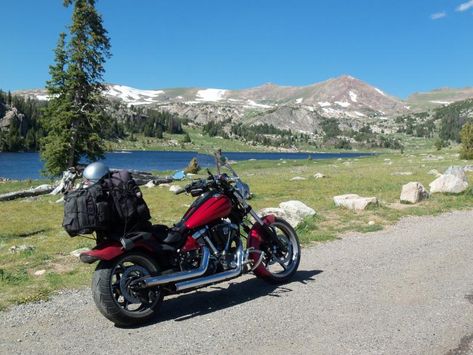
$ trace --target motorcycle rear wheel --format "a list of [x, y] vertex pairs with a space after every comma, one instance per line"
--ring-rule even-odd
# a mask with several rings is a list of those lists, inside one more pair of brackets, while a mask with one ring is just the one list
[[260, 266], [254, 270], [256, 276], [274, 284], [282, 284], [288, 282], [297, 271], [300, 261], [301, 255], [301, 251], [297, 233], [288, 222], [281, 218], [275, 218], [275, 220], [270, 226], [276, 233], [277, 237], [286, 247], [287, 251], [283, 251], [279, 249], [275, 242], [266, 246], [263, 260]]
[[149, 275], [156, 275], [159, 270], [158, 265], [145, 254], [138, 252], [129, 252], [112, 261], [101, 261], [98, 265], [94, 273], [92, 281], [92, 288], [93, 298], [98, 309], [105, 317], [119, 326], [133, 326], [148, 321], [157, 314], [163, 298], [163, 293], [158, 289], [147, 289], [139, 292], [130, 288], [130, 282], [138, 278]]

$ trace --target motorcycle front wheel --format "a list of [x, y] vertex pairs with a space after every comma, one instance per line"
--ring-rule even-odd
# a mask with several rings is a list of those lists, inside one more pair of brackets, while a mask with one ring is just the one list
[[119, 326], [133, 326], [148, 321], [156, 315], [163, 298], [162, 290], [156, 289], [135, 290], [130, 285], [132, 281], [145, 276], [158, 274], [159, 269], [155, 262], [145, 254], [137, 252], [129, 252], [112, 261], [101, 261], [98, 265], [94, 273], [92, 283], [92, 290], [93, 298], [98, 309], [105, 317]]
[[[297, 234], [290, 224], [282, 218], [275, 218], [275, 220], [270, 226], [275, 233], [280, 243], [271, 242], [267, 242], [261, 247], [264, 254], [262, 262], [259, 267], [254, 270], [255, 275], [271, 283], [280, 284], [288, 282], [297, 271], [300, 262], [301, 254], [300, 246]], [[284, 251], [277, 245], [284, 245]]]

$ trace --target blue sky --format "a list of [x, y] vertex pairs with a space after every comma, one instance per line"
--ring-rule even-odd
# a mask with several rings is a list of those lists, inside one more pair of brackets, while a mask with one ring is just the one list
[[[105, 81], [147, 89], [174, 87], [209, 87], [235, 89], [256, 86], [268, 82], [284, 85], [306, 85], [344, 74], [349, 74], [376, 86], [391, 94], [403, 97], [417, 91], [426, 91], [441, 87], [473, 87], [473, 0], [205, 0], [98, 0], [97, 5], [111, 38], [113, 56], [106, 64]], [[0, 89], [13, 90], [43, 87], [48, 77], [48, 66], [53, 62], [53, 51], [59, 34], [70, 21], [70, 10], [62, 7], [62, 0], [0, 0], [2, 32], [0, 44]]]

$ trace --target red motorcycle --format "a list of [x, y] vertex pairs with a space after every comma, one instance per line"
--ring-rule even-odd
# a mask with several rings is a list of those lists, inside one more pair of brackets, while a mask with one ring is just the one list
[[[164, 296], [190, 291], [213, 284], [232, 279], [249, 272], [271, 283], [285, 283], [296, 273], [301, 255], [298, 237], [293, 228], [284, 220], [271, 215], [259, 216], [246, 201], [250, 191], [223, 157], [217, 156], [218, 175], [214, 175], [208, 170], [208, 178], [194, 181], [177, 193], [185, 192], [197, 198], [178, 223], [171, 228], [161, 225], [154, 225], [151, 231], [134, 233], [120, 240], [101, 242], [92, 250], [81, 254], [81, 261], [88, 263], [99, 262], [93, 276], [92, 287], [93, 298], [100, 312], [111, 321], [120, 326], [129, 326], [144, 322], [156, 315]], [[231, 176], [220, 171], [221, 166], [228, 168]]]

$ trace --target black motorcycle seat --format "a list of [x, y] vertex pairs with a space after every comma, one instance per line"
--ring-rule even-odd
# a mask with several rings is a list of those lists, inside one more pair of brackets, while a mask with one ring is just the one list
[[158, 224], [156, 225], [152, 225], [151, 228], [151, 232], [153, 236], [157, 241], [161, 243], [165, 243], [165, 240], [168, 235], [170, 229], [167, 226]]

